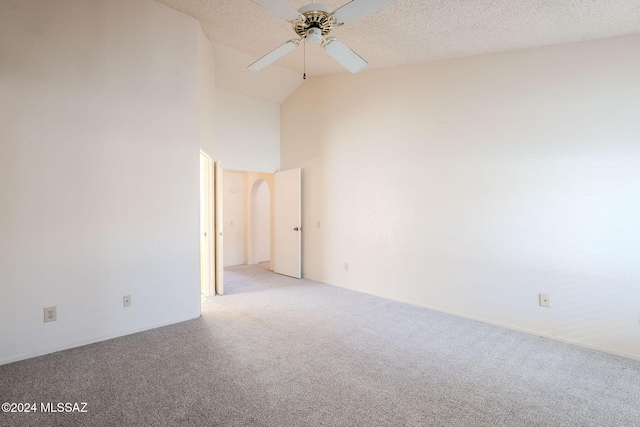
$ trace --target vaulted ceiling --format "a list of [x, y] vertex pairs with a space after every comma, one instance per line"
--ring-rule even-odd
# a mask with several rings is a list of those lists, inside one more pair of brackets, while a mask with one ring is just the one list
[[[398, 0], [367, 16], [334, 29], [331, 33], [369, 62], [369, 66], [364, 70], [459, 57], [582, 41], [636, 33], [640, 33], [640, 0]], [[263, 71], [255, 72], [246, 70], [247, 66], [286, 41], [297, 37], [290, 24], [249, 0], [155, 0], [198, 19], [213, 44], [216, 63], [215, 76], [217, 87], [279, 104], [303, 83], [303, 45]], [[306, 73], [308, 77], [327, 74], [348, 72], [318, 46], [306, 47]], [[346, 0], [325, 0], [321, 2], [334, 10], [346, 3]], [[284, 0], [296, 9], [309, 3], [309, 0]]]

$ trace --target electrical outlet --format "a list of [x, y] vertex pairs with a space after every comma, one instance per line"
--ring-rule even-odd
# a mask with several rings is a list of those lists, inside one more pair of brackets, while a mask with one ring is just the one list
[[44, 323], [56, 321], [57, 319], [57, 310], [56, 306], [53, 306], [49, 307], [45, 307], [44, 310]]
[[347, 272], [349, 271], [349, 265], [348, 263], [344, 263], [344, 271]]
[[548, 294], [539, 294], [539, 305], [543, 307], [550, 307], [550, 298]]
[[123, 297], [123, 307], [127, 307], [131, 306], [131, 295], [127, 295]]

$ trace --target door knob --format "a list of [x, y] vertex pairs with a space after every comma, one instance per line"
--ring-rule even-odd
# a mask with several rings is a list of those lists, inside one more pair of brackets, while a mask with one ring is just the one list
[[299, 227], [295, 227], [294, 230], [295, 231], [299, 231]]

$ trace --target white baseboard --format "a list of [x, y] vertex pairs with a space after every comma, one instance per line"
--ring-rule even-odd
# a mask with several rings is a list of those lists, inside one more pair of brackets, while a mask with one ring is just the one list
[[53, 347], [33, 352], [24, 353], [19, 355], [0, 360], [0, 365], [3, 365], [40, 356], [78, 347], [125, 336], [154, 329], [179, 323], [200, 317], [200, 312], [197, 316], [175, 321], [158, 324], [154, 325], [150, 325], [122, 333], [109, 334], [90, 339], [82, 340], [67, 344]]
[[640, 355], [622, 352], [586, 343], [557, 336], [541, 331], [534, 330], [484, 318], [463, 313], [436, 306], [418, 303], [382, 294], [360, 290], [340, 285], [334, 285], [323, 282], [318, 279], [308, 279], [325, 284], [367, 294], [386, 299], [440, 312], [450, 314], [459, 317], [494, 325], [521, 332], [581, 347], [633, 360], [640, 361]]

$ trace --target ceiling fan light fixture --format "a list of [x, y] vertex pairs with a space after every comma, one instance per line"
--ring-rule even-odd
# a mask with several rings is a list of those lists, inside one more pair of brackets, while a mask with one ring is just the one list
[[320, 44], [320, 43], [323, 39], [322, 31], [318, 28], [312, 28], [308, 29], [305, 36], [308, 43], [313, 44]]

